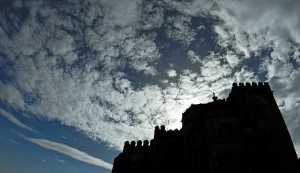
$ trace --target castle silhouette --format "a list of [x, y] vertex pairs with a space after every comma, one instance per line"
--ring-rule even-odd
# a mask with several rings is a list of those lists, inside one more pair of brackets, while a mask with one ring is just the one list
[[214, 95], [211, 103], [191, 105], [182, 115], [182, 128], [179, 130], [166, 130], [164, 126], [159, 127], [155, 127], [154, 139], [150, 142], [146, 140], [144, 142], [140, 141], [125, 142], [123, 152], [115, 158], [112, 173], [221, 173], [258, 173], [262, 172], [267, 173], [293, 173], [300, 172], [300, 165], [290, 136], [282, 116], [274, 98], [269, 83], [259, 83], [233, 84], [231, 92], [226, 100], [220, 100]]

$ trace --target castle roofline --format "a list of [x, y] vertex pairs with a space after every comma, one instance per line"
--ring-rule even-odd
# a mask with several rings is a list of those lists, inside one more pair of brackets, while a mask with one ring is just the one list
[[233, 83], [231, 92], [226, 100], [224, 99], [222, 100], [218, 99], [214, 94], [213, 99], [213, 101], [208, 103], [192, 104], [182, 115], [182, 123], [185, 118], [188, 122], [191, 117], [189, 116], [199, 116], [199, 113], [203, 113], [207, 111], [214, 110], [221, 108], [229, 108], [232, 103], [236, 102], [236, 98], [242, 95], [253, 94], [263, 94], [261, 93], [267, 94], [272, 93], [270, 86], [267, 82], [261, 82], [255, 83], [257, 82], [253, 82], [251, 83], [247, 82], [245, 83]]

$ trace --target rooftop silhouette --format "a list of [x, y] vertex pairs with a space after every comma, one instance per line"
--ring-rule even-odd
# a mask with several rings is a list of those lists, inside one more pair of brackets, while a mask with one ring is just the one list
[[182, 115], [182, 128], [179, 130], [166, 130], [165, 126], [155, 127], [154, 138], [150, 141], [125, 142], [123, 151], [115, 158], [112, 173], [164, 173], [168, 172], [179, 173], [248, 173], [271, 172], [293, 173], [300, 172], [300, 162], [297, 156], [290, 136], [282, 116], [274, 98], [273, 93], [268, 83], [241, 83], [233, 83], [232, 90], [227, 99], [219, 100], [214, 93], [212, 102], [204, 104], [192, 104]]

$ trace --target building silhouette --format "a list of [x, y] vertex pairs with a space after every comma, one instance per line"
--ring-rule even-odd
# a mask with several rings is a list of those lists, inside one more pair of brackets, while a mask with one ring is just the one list
[[298, 159], [290, 136], [282, 116], [273, 96], [273, 94], [268, 83], [251, 83], [242, 84], [233, 83], [232, 90], [227, 99], [219, 100], [214, 94], [212, 103], [191, 105], [182, 115], [182, 128], [179, 130], [166, 130], [164, 126], [159, 127], [155, 127], [154, 139], [150, 141], [125, 142], [123, 152], [115, 158], [112, 173], [167, 173], [165, 172], [177, 173], [275, 173], [279, 172], [284, 173], [293, 173], [300, 172]]

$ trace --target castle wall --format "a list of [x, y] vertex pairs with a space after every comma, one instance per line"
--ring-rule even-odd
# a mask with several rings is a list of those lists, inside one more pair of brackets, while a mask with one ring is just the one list
[[123, 153], [116, 157], [113, 169], [113, 173], [133, 173], [137, 172], [150, 173], [176, 172], [203, 173], [240, 173], [279, 172], [294, 173], [300, 171], [299, 162], [289, 134], [270, 87], [268, 83], [242, 83], [238, 84], [234, 83], [229, 97], [225, 100], [218, 100], [214, 95], [214, 101], [206, 104], [191, 105], [182, 115], [182, 130], [166, 130], [164, 126], [159, 127], [155, 127], [154, 139], [150, 143], [146, 140], [142, 145], [142, 141], [134, 142], [125, 142]]

